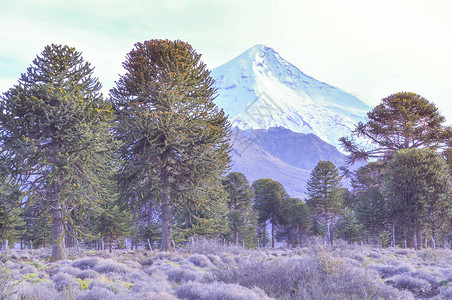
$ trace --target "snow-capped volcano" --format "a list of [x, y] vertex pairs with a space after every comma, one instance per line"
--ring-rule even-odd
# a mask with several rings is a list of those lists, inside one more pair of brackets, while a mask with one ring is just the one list
[[338, 138], [349, 134], [354, 128], [358, 121], [364, 120], [365, 113], [372, 108], [355, 96], [306, 75], [293, 65], [284, 59], [274, 49], [261, 45], [256, 45], [225, 64], [212, 70], [211, 75], [215, 80], [215, 86], [218, 91], [218, 97], [214, 102], [228, 114], [233, 125], [243, 130], [248, 129], [267, 129], [273, 127], [284, 127], [298, 133], [313, 133], [334, 146], [338, 146]]

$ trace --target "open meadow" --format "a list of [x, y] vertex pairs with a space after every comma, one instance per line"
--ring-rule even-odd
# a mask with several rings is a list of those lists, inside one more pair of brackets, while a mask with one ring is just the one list
[[395, 248], [374, 248], [369, 246], [349, 245], [339, 240], [334, 246], [324, 247], [320, 241], [314, 239], [306, 243], [306, 247], [290, 249], [268, 249], [250, 250], [237, 246], [230, 246], [212, 241], [202, 240], [170, 252], [117, 250], [112, 253], [87, 250], [79, 253], [71, 252], [68, 260], [49, 262], [50, 249], [15, 251], [3, 256], [0, 265], [0, 299], [87, 299], [91, 300], [114, 299], [274, 299], [452, 299], [452, 250], [430, 248], [418, 250]]

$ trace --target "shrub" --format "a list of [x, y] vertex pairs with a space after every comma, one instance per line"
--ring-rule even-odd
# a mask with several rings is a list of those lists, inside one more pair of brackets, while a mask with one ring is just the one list
[[145, 293], [150, 292], [160, 294], [158, 293], [162, 293], [173, 290], [172, 289], [171, 285], [168, 281], [158, 280], [151, 280], [147, 281], [140, 281], [135, 283], [131, 290], [134, 293]]
[[193, 254], [187, 259], [196, 266], [203, 268], [211, 267], [212, 265], [212, 264], [208, 258], [204, 255], [198, 254]]
[[182, 283], [190, 281], [196, 281], [204, 275], [200, 272], [196, 271], [186, 268], [175, 267], [167, 271], [166, 273], [168, 277], [169, 281], [177, 283]]
[[377, 265], [373, 265], [370, 267], [376, 270], [377, 270], [380, 275], [384, 278], [385, 278], [405, 273], [410, 273], [415, 271], [413, 267], [412, 266], [408, 264], [404, 264], [392, 265], [393, 264], [388, 265], [376, 264]]
[[77, 274], [79, 275], [75, 276], [80, 279], [84, 279], [91, 278], [93, 279], [100, 275], [96, 271], [92, 270], [84, 270]]
[[87, 258], [78, 259], [71, 263], [72, 267], [76, 267], [82, 270], [92, 269], [97, 263], [98, 263], [99, 259], [94, 257], [85, 257]]
[[103, 260], [98, 262], [97, 262], [93, 269], [99, 273], [119, 273], [124, 274], [130, 272], [134, 272], [129, 267], [124, 264], [111, 260]]
[[78, 297], [77, 300], [111, 300], [115, 298], [115, 294], [111, 291], [101, 287], [97, 286], [91, 289], [84, 294]]
[[74, 286], [78, 286], [78, 284], [72, 276], [66, 273], [58, 273], [51, 278], [54, 284], [55, 289], [58, 291], [62, 291], [65, 289], [69, 289], [69, 288]]
[[399, 289], [405, 289], [417, 294], [425, 293], [430, 291], [432, 287], [428, 281], [423, 279], [417, 278], [412, 277], [410, 274], [402, 274], [400, 275], [396, 275], [390, 278], [388, 278], [387, 282], [392, 283], [393, 283], [393, 286]]
[[[376, 279], [376, 274], [371, 271], [349, 265], [325, 252], [321, 252], [315, 255], [293, 258], [278, 258], [268, 261], [251, 260], [247, 263], [226, 265], [214, 270], [215, 279], [228, 283], [236, 283], [250, 288], [256, 286], [262, 289], [271, 297], [287, 299], [369, 299], [396, 298], [402, 296], [397, 290], [388, 286]], [[404, 299], [410, 299], [408, 294]]]
[[246, 249], [240, 246], [236, 245], [230, 245], [218, 242], [218, 241], [206, 239], [202, 238], [197, 240], [192, 243], [187, 244], [184, 248], [184, 251], [191, 253], [195, 253], [207, 255], [208, 254], [216, 254], [225, 253], [240, 254], [246, 252]]
[[215, 282], [210, 284], [196, 283], [188, 283], [181, 286], [176, 289], [176, 296], [181, 299], [194, 300], [221, 300], [225, 299], [232, 300], [260, 300], [271, 299], [261, 290], [256, 288], [252, 290], [237, 284], [228, 284]]
[[17, 293], [17, 286], [16, 288], [17, 283], [14, 280], [13, 274], [11, 270], [5, 268], [1, 262], [0, 265], [0, 299], [9, 299], [13, 295]]

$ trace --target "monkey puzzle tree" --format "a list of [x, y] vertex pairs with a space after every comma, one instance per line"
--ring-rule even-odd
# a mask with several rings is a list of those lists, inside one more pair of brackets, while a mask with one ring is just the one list
[[398, 151], [393, 158], [388, 164], [386, 173], [384, 179], [384, 191], [385, 195], [389, 200], [389, 209], [406, 231], [413, 233], [413, 242], [415, 249], [419, 248], [422, 243], [422, 230], [424, 226], [430, 229], [432, 240], [435, 241], [437, 229], [447, 220], [447, 214], [450, 210], [452, 206], [450, 195], [451, 191], [451, 178], [447, 164], [441, 156], [433, 151], [428, 149], [408, 149]]
[[256, 215], [253, 210], [253, 205], [254, 191], [243, 173], [237, 172], [230, 172], [222, 181], [223, 185], [228, 195], [228, 200], [227, 202], [229, 211], [228, 214], [229, 227], [230, 227], [234, 242], [238, 244], [239, 235], [242, 235], [243, 238], [248, 237], [247, 240], [251, 237], [248, 233], [249, 233], [255, 229]]
[[135, 48], [129, 52], [123, 65], [126, 72], [117, 82], [117, 86], [111, 90], [111, 99], [115, 107], [118, 119], [115, 130], [117, 138], [123, 143], [119, 153], [123, 163], [117, 176], [122, 194], [140, 194], [141, 199], [156, 199], [161, 206], [162, 216], [162, 250], [168, 250], [171, 237], [172, 206], [182, 197], [181, 195], [213, 177], [220, 176], [229, 162], [229, 147], [228, 142], [230, 126], [224, 113], [213, 102], [215, 91], [210, 73], [200, 59], [200, 55], [187, 43], [181, 41], [151, 40], [135, 44]]
[[310, 209], [312, 215], [323, 220], [325, 223], [325, 244], [332, 243], [331, 233], [330, 229], [339, 213], [343, 202], [343, 190], [340, 182], [341, 178], [335, 165], [329, 161], [320, 161], [313, 170], [307, 183], [308, 196], [306, 203]]
[[97, 79], [92, 77], [93, 69], [74, 48], [58, 45], [46, 46], [46, 48], [21, 77], [18, 84], [2, 95], [0, 105], [0, 142], [3, 177], [9, 176], [16, 181], [27, 194], [27, 200], [49, 201], [52, 217], [52, 260], [64, 259], [64, 246], [65, 224], [70, 211], [93, 202], [105, 192], [102, 186], [104, 170], [111, 158], [108, 148], [110, 137], [107, 130], [113, 111], [99, 92], [101, 86]]
[[260, 223], [263, 223], [264, 229], [264, 234], [263, 243], [265, 248], [265, 230], [266, 222], [269, 221], [272, 225], [271, 237], [273, 249], [275, 246], [275, 227], [282, 222], [283, 203], [289, 199], [289, 197], [281, 183], [278, 182], [271, 179], [263, 178], [253, 182], [252, 186], [255, 192], [255, 200], [254, 204], [255, 208], [258, 212], [258, 219]]
[[403, 149], [422, 148], [436, 149], [444, 146], [452, 137], [452, 132], [451, 128], [447, 126], [443, 126], [445, 119], [439, 112], [435, 105], [419, 95], [414, 93], [400, 92], [389, 96], [381, 100], [381, 104], [377, 106], [371, 111], [367, 113], [367, 123], [359, 122], [352, 134], [353, 137], [362, 138], [371, 142], [373, 148], [361, 147], [354, 138], [343, 137], [339, 139], [344, 149], [351, 154], [348, 157], [348, 162], [352, 164], [357, 161], [366, 161], [372, 158], [381, 158], [387, 155], [391, 156], [395, 151]]

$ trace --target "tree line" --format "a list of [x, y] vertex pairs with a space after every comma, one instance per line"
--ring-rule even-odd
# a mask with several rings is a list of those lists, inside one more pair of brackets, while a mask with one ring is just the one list
[[281, 184], [271, 179], [258, 179], [250, 185], [244, 174], [233, 172], [225, 175], [230, 163], [230, 125], [224, 112], [213, 104], [215, 91], [210, 73], [196, 51], [183, 41], [152, 40], [135, 44], [123, 63], [124, 71], [106, 98], [100, 93], [101, 85], [93, 75], [93, 67], [72, 47], [57, 45], [46, 46], [15, 85], [0, 97], [0, 240], [6, 248], [17, 240], [35, 247], [52, 245], [52, 261], [65, 258], [65, 248], [83, 244], [91, 247], [110, 248], [127, 238], [132, 247], [160, 245], [162, 250], [169, 250], [174, 242], [184, 242], [195, 236], [205, 236], [251, 247], [273, 245], [278, 239], [299, 246], [308, 235], [323, 235], [326, 243], [333, 243], [333, 237], [340, 237], [352, 242], [365, 240], [384, 245], [406, 243], [417, 248], [429, 238], [434, 247], [439, 239], [444, 243], [450, 239], [451, 213], [451, 128], [443, 125], [445, 120], [434, 105], [416, 94], [402, 93], [391, 95], [368, 114], [368, 123], [359, 123], [353, 135], [369, 142], [366, 146], [354, 138], [341, 138], [344, 149], [349, 152], [348, 163], [372, 160], [355, 171], [344, 172], [351, 182], [351, 191], [343, 187], [341, 172], [331, 162], [321, 161], [312, 172], [307, 185], [307, 199], [290, 198]]

